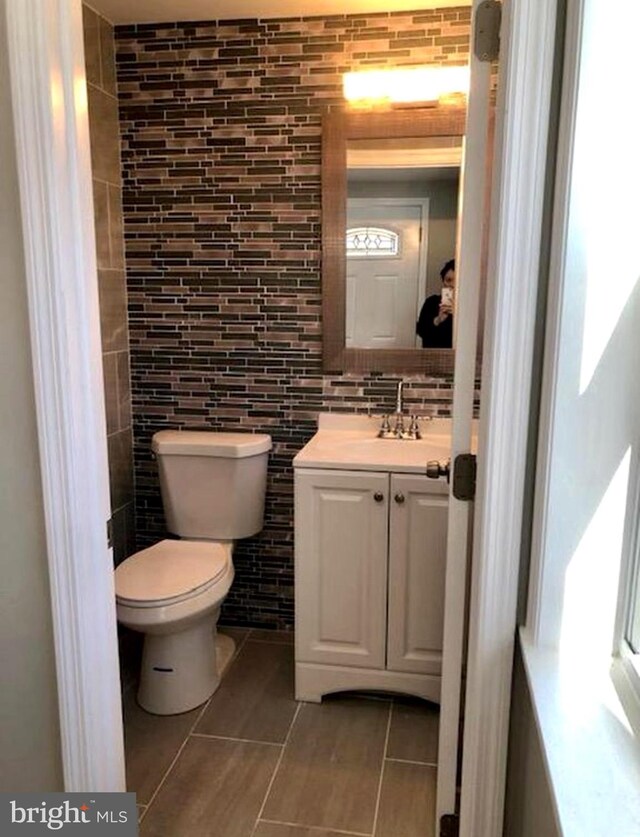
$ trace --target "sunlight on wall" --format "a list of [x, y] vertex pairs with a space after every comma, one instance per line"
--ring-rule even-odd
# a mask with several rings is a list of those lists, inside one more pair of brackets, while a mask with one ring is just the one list
[[619, 577], [625, 530], [631, 451], [628, 447], [566, 569], [560, 647], [563, 674], [570, 688], [572, 683], [583, 683], [585, 670], [592, 671], [597, 678], [610, 663], [616, 614]]
[[[640, 51], [637, 46], [637, 34], [640, 30], [640, 3], [636, 0], [620, 0], [614, 14], [609, 4], [594, 4], [585, 29], [585, 40], [616, 45], [604, 57], [599, 49], [587, 49], [580, 73], [580, 101], [577, 114], [573, 190], [581, 213], [575, 221], [586, 248], [586, 264], [575, 269], [586, 269], [586, 301], [580, 381], [580, 394], [586, 390], [634, 288], [640, 277], [640, 156], [637, 151], [640, 140], [640, 109], [629, 100], [630, 80], [640, 78]], [[618, 124], [624, 124], [624, 130], [615, 130]], [[606, 59], [606, 73], [601, 65]]]

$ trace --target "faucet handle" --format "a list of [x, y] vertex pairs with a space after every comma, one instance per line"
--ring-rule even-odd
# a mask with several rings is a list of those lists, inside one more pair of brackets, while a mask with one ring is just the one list
[[389, 414], [382, 415], [382, 420], [378, 434], [378, 438], [387, 438], [391, 436], [392, 432], [389, 419]]
[[395, 435], [401, 439], [405, 431], [404, 422], [404, 417], [401, 412], [397, 412], [395, 415], [396, 418], [394, 430]]
[[421, 439], [421, 434], [419, 424], [419, 416], [415, 415], [411, 415], [411, 419], [409, 428], [409, 432], [410, 438], [418, 440]]

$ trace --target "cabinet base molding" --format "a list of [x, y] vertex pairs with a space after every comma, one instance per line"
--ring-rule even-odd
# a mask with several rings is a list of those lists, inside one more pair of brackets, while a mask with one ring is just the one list
[[351, 667], [298, 662], [295, 666], [295, 694], [296, 700], [308, 702], [320, 703], [324, 695], [344, 691], [377, 691], [401, 693], [423, 698], [435, 703], [440, 704], [441, 686], [441, 676], [407, 673]]

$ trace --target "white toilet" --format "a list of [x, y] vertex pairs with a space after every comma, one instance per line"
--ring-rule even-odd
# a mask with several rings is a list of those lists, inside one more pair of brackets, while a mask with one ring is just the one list
[[221, 675], [233, 655], [234, 643], [230, 637], [217, 635], [215, 629], [221, 605], [235, 577], [232, 559], [233, 541], [254, 535], [262, 529], [270, 436], [262, 434], [182, 431], [161, 431], [153, 436], [152, 449], [158, 461], [162, 500], [168, 530], [183, 540], [164, 540], [127, 558], [115, 570], [117, 617], [122, 624], [145, 635], [138, 699], [139, 704], [150, 713], [165, 715], [185, 712], [205, 702], [219, 685]]

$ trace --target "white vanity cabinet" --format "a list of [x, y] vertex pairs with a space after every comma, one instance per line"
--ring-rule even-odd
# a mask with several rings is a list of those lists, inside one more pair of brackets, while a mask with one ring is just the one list
[[350, 689], [368, 689], [404, 692], [439, 702], [447, 528], [448, 488], [446, 482], [432, 480], [423, 475], [380, 471], [297, 468], [295, 475], [296, 696], [302, 700], [319, 701], [323, 694]]
[[422, 476], [390, 474], [390, 524], [388, 569], [387, 670], [440, 675], [442, 654], [447, 534], [448, 498], [448, 484]]
[[296, 642], [305, 660], [329, 664], [381, 669], [385, 667], [386, 642], [388, 510], [389, 506], [388, 475], [377, 473], [309, 470], [296, 472], [295, 489], [296, 614]]

